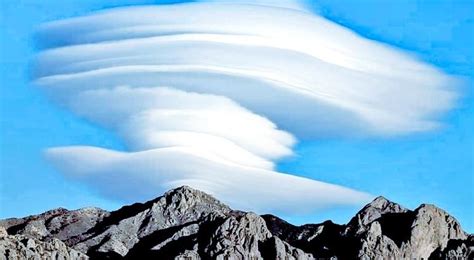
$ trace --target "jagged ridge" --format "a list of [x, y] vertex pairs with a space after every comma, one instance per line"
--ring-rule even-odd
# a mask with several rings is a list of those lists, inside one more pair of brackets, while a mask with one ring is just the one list
[[423, 205], [412, 211], [379, 196], [355, 215], [347, 225], [339, 225], [329, 221], [318, 224], [295, 226], [273, 215], [260, 216], [254, 213], [233, 210], [206, 193], [184, 186], [170, 191], [151, 201], [126, 206], [116, 211], [109, 212], [96, 208], [88, 208], [72, 211], [61, 209], [52, 210], [42, 214], [19, 219], [8, 219], [0, 221], [0, 259], [21, 259], [25, 257], [73, 259], [275, 259], [312, 259], [316, 258], [335, 259], [421, 258], [426, 259], [466, 259], [474, 257], [474, 239], [463, 231], [457, 221], [442, 210], [432, 205]]

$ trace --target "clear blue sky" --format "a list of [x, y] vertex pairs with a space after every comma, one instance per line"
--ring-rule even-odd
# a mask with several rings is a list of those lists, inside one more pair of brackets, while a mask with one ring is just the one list
[[[474, 100], [472, 86], [474, 79], [474, 37], [473, 33], [474, 5], [472, 1], [384, 1], [368, 0], [356, 1], [315, 1], [312, 5], [315, 11], [330, 19], [347, 27], [366, 37], [400, 47], [447, 72], [463, 78], [466, 82], [462, 98], [457, 107], [442, 119], [446, 126], [439, 131], [400, 138], [364, 140], [325, 140], [301, 143], [296, 150], [298, 156], [281, 163], [278, 169], [325, 181], [351, 187], [377, 195], [382, 195], [413, 209], [421, 203], [434, 203], [458, 218], [467, 231], [474, 232]], [[35, 51], [32, 39], [35, 26], [43, 22], [79, 15], [109, 7], [137, 4], [152, 4], [158, 1], [122, 0], [110, 1], [88, 0], [76, 1], [70, 0], [20, 1], [1, 1], [0, 57], [1, 119], [0, 135], [0, 218], [39, 213], [48, 209], [58, 207], [76, 208], [93, 205], [109, 209], [118, 208], [122, 203], [104, 199], [80, 184], [65, 179], [63, 175], [53, 170], [42, 158], [43, 148], [80, 144], [122, 149], [123, 145], [113, 134], [89, 124], [49, 102], [40, 91], [29, 84], [29, 60]], [[289, 220], [295, 223], [310, 221], [314, 222], [329, 218], [341, 223], [346, 222], [357, 209], [334, 209], [310, 218]]]

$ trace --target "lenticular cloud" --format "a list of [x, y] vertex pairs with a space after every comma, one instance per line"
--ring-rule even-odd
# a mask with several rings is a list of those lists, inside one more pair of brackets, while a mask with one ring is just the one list
[[120, 152], [94, 147], [63, 147], [48, 150], [47, 155], [57, 167], [73, 178], [94, 186], [107, 196], [127, 200], [148, 199], [167, 189], [186, 184], [213, 194], [234, 206], [259, 211], [310, 212], [327, 206], [357, 204], [368, 201], [370, 195], [343, 187], [274, 171], [275, 161], [291, 155], [296, 139], [304, 140], [331, 137], [373, 136], [385, 137], [435, 129], [438, 125], [435, 117], [452, 106], [456, 95], [449, 88], [453, 80], [434, 68], [386, 46], [363, 38], [342, 27], [306, 11], [295, 1], [283, 1], [277, 6], [263, 0], [257, 4], [246, 4], [241, 1], [209, 2], [115, 9], [87, 16], [50, 23], [41, 27], [38, 36], [42, 49], [35, 62], [35, 81], [56, 101], [80, 116], [116, 132], [128, 146], [129, 152]]

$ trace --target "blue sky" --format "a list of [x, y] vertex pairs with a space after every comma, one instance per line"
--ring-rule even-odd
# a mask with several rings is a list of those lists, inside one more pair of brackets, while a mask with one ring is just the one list
[[[474, 107], [472, 87], [473, 76], [473, 4], [469, 1], [365, 1], [315, 1], [312, 6], [316, 12], [369, 38], [402, 48], [449, 73], [460, 76], [466, 83], [462, 90], [463, 96], [457, 107], [443, 118], [446, 127], [437, 131], [400, 138], [352, 140], [322, 140], [300, 143], [296, 150], [298, 156], [280, 163], [279, 170], [351, 187], [377, 195], [383, 195], [412, 209], [422, 203], [433, 203], [457, 217], [467, 231], [473, 232], [474, 196], [472, 189], [474, 185]], [[119, 139], [111, 133], [90, 124], [65, 111], [48, 101], [44, 94], [29, 83], [29, 60], [35, 52], [32, 37], [35, 26], [43, 22], [79, 15], [109, 7], [138, 4], [150, 4], [157, 1], [109, 1], [107, 5], [96, 0], [78, 1], [1, 1], [1, 70], [0, 187], [0, 218], [38, 213], [59, 206], [73, 208], [94, 205], [109, 209], [118, 208], [122, 203], [104, 199], [85, 186], [69, 180], [54, 170], [42, 158], [43, 148], [78, 144], [99, 146], [115, 149], [124, 149]], [[311, 217], [288, 219], [295, 223], [310, 221], [315, 222], [330, 218], [342, 224], [359, 209], [353, 208], [331, 210]]]

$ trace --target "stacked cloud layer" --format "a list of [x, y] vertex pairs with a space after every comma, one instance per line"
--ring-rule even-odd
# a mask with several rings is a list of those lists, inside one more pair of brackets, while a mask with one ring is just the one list
[[305, 209], [310, 211], [325, 206], [363, 203], [371, 197], [364, 193], [333, 185], [273, 171], [275, 161], [291, 154], [296, 137], [303, 140], [333, 136], [390, 136], [434, 129], [438, 126], [435, 116], [451, 107], [456, 95], [450, 88], [452, 80], [432, 67], [388, 47], [363, 38], [322, 18], [301, 10], [261, 5], [211, 3], [198, 3], [118, 9], [43, 25], [38, 35], [43, 50], [36, 59], [35, 81], [57, 101], [79, 115], [116, 132], [122, 137], [130, 150], [126, 153], [90, 147], [52, 148], [47, 154], [59, 168], [78, 179], [95, 186], [109, 196], [130, 200], [147, 199], [171, 187], [187, 184], [214, 194], [225, 201], [242, 208], [260, 211]]

